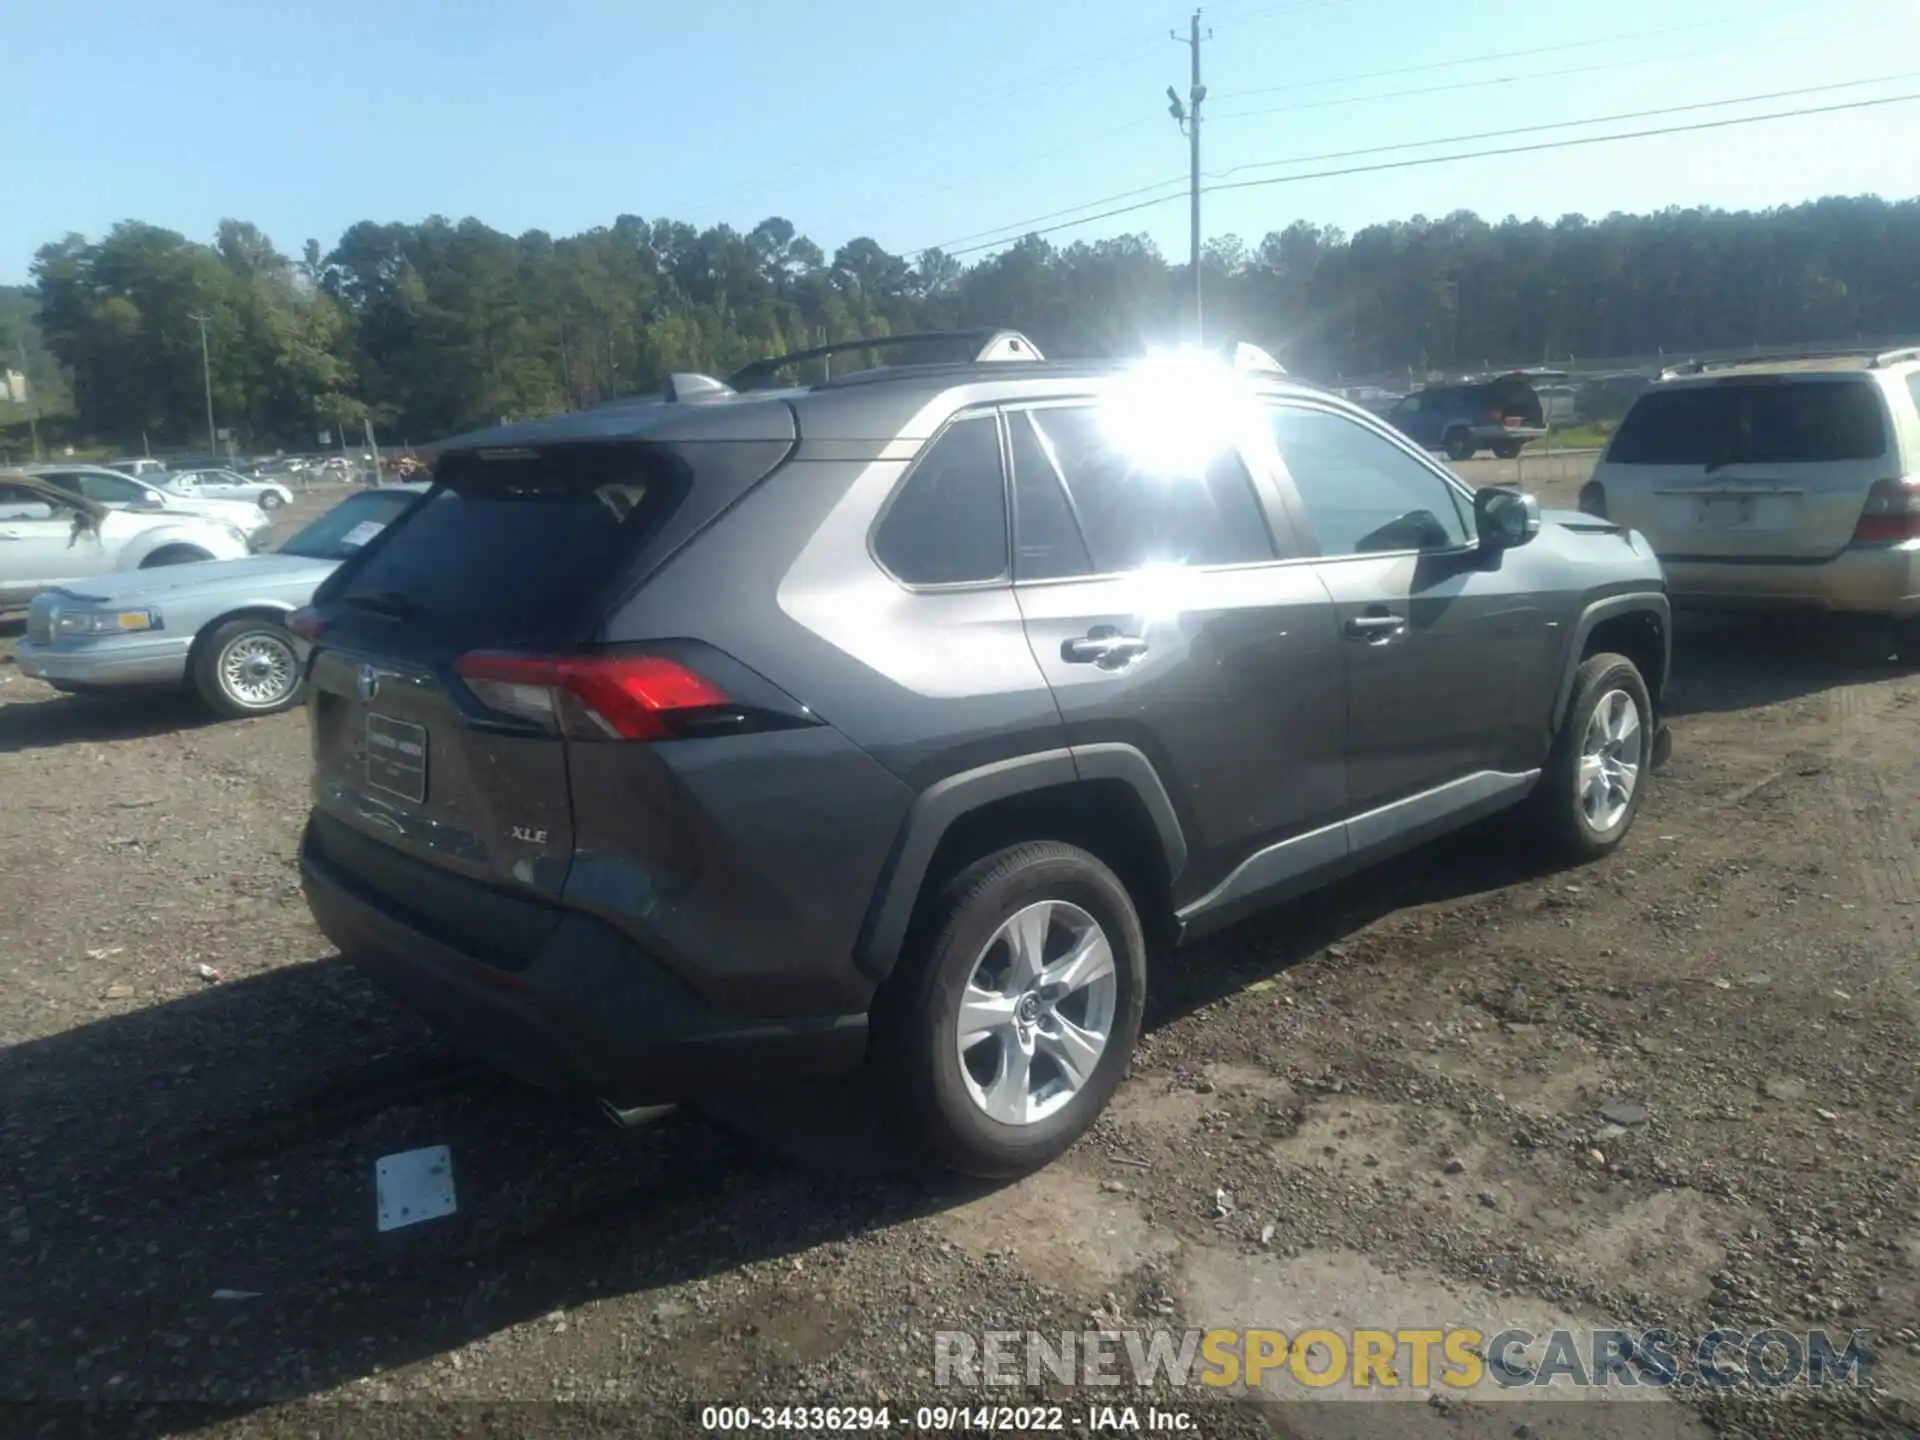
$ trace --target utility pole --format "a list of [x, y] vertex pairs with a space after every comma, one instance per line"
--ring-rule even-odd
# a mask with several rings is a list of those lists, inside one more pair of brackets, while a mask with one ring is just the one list
[[209, 445], [209, 455], [218, 457], [219, 453], [212, 398], [207, 328], [211, 316], [203, 312], [195, 312], [187, 317], [199, 326], [203, 362], [203, 372]]
[[[1202, 250], [1201, 210], [1201, 108], [1207, 92], [1202, 80], [1201, 53], [1202, 40], [1201, 11], [1197, 8], [1191, 16], [1189, 37], [1181, 37], [1177, 32], [1170, 32], [1171, 39], [1189, 45], [1191, 64], [1190, 90], [1184, 103], [1174, 87], [1168, 86], [1169, 112], [1183, 128], [1190, 141], [1190, 264], [1193, 306], [1193, 338], [1196, 345], [1204, 343], [1201, 254]], [[1209, 30], [1205, 38], [1212, 38]]]

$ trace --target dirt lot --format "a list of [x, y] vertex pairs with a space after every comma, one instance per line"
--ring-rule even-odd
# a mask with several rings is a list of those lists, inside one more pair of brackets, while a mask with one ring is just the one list
[[[1920, 1417], [1920, 1141], [1915, 1128], [1920, 676], [1879, 657], [1870, 636], [1828, 628], [1690, 627], [1677, 653], [1674, 757], [1620, 854], [1578, 872], [1541, 870], [1496, 822], [1158, 963], [1139, 1059], [1109, 1117], [1060, 1165], [997, 1193], [892, 1174], [868, 1158], [854, 1087], [719, 1103], [623, 1136], [578, 1102], [527, 1092], [466, 1065], [345, 970], [307, 921], [292, 862], [305, 804], [305, 717], [211, 724], [184, 705], [63, 700], [12, 668], [15, 627], [0, 626], [0, 1291], [0, 1401], [115, 1403], [104, 1427], [252, 1435], [680, 1432], [711, 1402], [928, 1402], [935, 1330], [1242, 1325], [1647, 1325], [1870, 1329], [1878, 1398], [1689, 1394], [1649, 1405], [1468, 1402], [1269, 1404], [1186, 1393], [1208, 1435], [1913, 1434]], [[372, 1224], [375, 1158], [434, 1142], [453, 1147], [457, 1216], [382, 1236]], [[1583, 462], [1567, 458], [1524, 477], [1566, 504]], [[15, 1417], [78, 1429], [81, 1411], [41, 1408]]]

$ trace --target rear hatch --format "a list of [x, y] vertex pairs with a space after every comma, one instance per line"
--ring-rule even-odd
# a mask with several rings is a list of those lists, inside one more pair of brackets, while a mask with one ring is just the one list
[[1482, 389], [1487, 403], [1487, 418], [1507, 429], [1538, 429], [1544, 425], [1544, 410], [1540, 396], [1528, 379], [1521, 374], [1509, 374], [1489, 383]]
[[[444, 457], [435, 489], [324, 584], [300, 625], [311, 637], [310, 700], [316, 845], [399, 905], [430, 905], [449, 871], [531, 902], [556, 900], [564, 887], [574, 845], [565, 731], [588, 737], [590, 717], [560, 714], [555, 666], [600, 664], [591, 640], [611, 608], [671, 550], [778, 463], [791, 444], [751, 440], [705, 444], [598, 443], [471, 451]], [[474, 917], [432, 914], [458, 934]], [[521, 932], [512, 947], [524, 954], [539, 937]]]
[[1894, 473], [1887, 409], [1876, 385], [1864, 376], [1826, 374], [1732, 375], [1709, 382], [1659, 386], [1643, 394], [1622, 421], [1598, 473], [1610, 519], [1646, 534], [1662, 558], [1824, 559], [1848, 546], [1874, 483]]

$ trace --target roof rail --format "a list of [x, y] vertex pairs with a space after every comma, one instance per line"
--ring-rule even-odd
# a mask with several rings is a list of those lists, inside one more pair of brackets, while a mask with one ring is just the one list
[[664, 400], [669, 403], [690, 403], [727, 397], [738, 393], [728, 384], [708, 375], [692, 372], [677, 372], [669, 375], [664, 386]]
[[1879, 368], [1920, 358], [1920, 346], [1900, 348], [1878, 353], [1864, 348], [1814, 348], [1722, 357], [1710, 359], [1691, 358], [1665, 367], [1658, 373], [1661, 380], [1699, 375], [1708, 371], [1756, 365], [1803, 361], [1866, 359], [1870, 368]]
[[736, 392], [759, 386], [783, 369], [799, 363], [843, 353], [880, 350], [895, 347], [964, 347], [969, 362], [1036, 361], [1044, 358], [1038, 348], [1020, 332], [1004, 329], [974, 329], [912, 333], [833, 342], [750, 362], [728, 377], [725, 383]]

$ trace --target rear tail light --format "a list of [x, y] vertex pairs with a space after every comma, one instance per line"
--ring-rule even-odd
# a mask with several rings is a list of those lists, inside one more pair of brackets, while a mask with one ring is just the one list
[[1855, 544], [1886, 543], [1920, 539], [1920, 478], [1907, 477], [1875, 481], [1860, 516], [1852, 539]]
[[286, 624], [289, 631], [298, 638], [310, 643], [317, 642], [327, 629], [327, 623], [313, 607], [306, 607], [295, 611], [288, 618]]
[[1504, 424], [1506, 418], [1504, 412], [1500, 409], [1496, 407], [1485, 410], [1485, 418], [1496, 423], [1500, 423]]
[[1604, 486], [1598, 481], [1590, 480], [1580, 487], [1577, 496], [1577, 507], [1580, 512], [1602, 519], [1608, 518], [1606, 497]]
[[473, 652], [459, 658], [454, 667], [477, 698], [496, 711], [564, 732], [575, 739], [670, 740], [683, 733], [679, 721], [731, 707], [731, 697], [704, 677], [672, 660], [654, 656], [539, 656], [499, 652]]
[[1522, 425], [1522, 417], [1515, 414], [1507, 414], [1501, 417], [1501, 423], [1505, 428], [1516, 429]]

